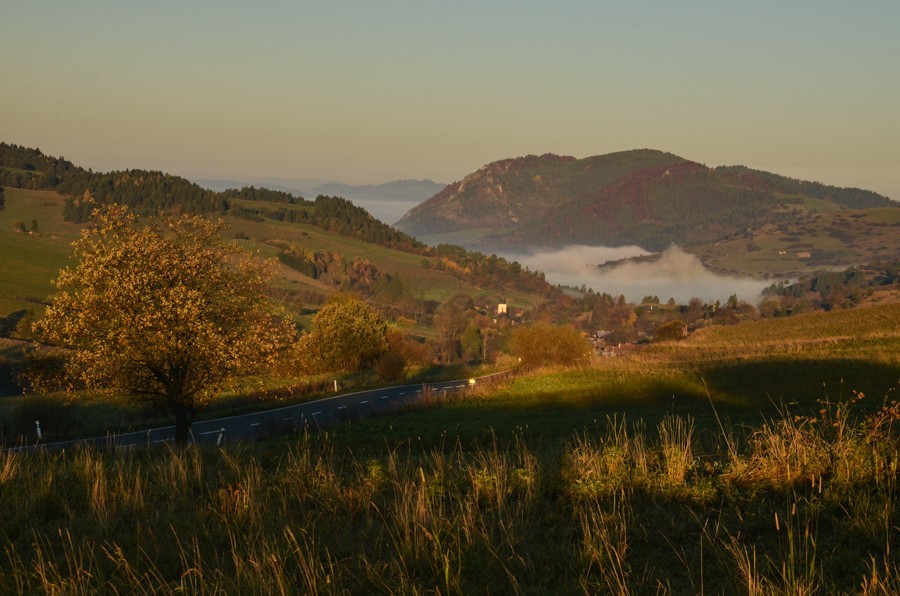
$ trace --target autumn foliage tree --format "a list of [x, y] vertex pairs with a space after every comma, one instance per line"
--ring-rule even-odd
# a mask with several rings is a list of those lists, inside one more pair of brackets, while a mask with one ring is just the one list
[[94, 227], [86, 230], [74, 244], [75, 267], [62, 270], [55, 284], [59, 290], [43, 317], [34, 326], [40, 340], [67, 348], [66, 375], [77, 384], [106, 389], [166, 408], [174, 418], [178, 443], [187, 442], [194, 417], [236, 377], [257, 372], [272, 363], [293, 338], [293, 326], [282, 316], [282, 312], [267, 298], [271, 274], [266, 265], [219, 237], [224, 225], [196, 216], [169, 217], [157, 225], [141, 225], [128, 208], [113, 205], [94, 211]]
[[529, 326], [515, 328], [511, 334], [508, 347], [511, 354], [519, 358], [523, 367], [530, 368], [551, 365], [574, 365], [580, 363], [585, 363], [590, 356], [592, 348], [590, 342], [577, 330], [573, 327], [568, 325], [556, 326], [546, 323], [539, 323]]
[[312, 331], [303, 335], [298, 343], [298, 353], [302, 368], [311, 373], [338, 371], [349, 372], [372, 366], [388, 349], [388, 327], [378, 312], [364, 302], [350, 294], [339, 294], [331, 298], [314, 317]]

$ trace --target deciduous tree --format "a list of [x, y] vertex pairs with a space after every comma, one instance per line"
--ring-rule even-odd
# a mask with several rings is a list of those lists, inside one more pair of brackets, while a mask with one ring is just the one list
[[434, 317], [434, 324], [444, 364], [458, 358], [460, 345], [460, 338], [468, 323], [473, 302], [470, 296], [463, 294], [457, 294], [441, 305]]
[[313, 331], [301, 337], [299, 344], [299, 354], [304, 368], [310, 372], [341, 371], [353, 371], [373, 365], [388, 349], [387, 325], [378, 312], [351, 294], [340, 294], [331, 299], [316, 315], [313, 320]]
[[271, 275], [266, 265], [219, 237], [224, 225], [196, 216], [169, 217], [157, 225], [141, 225], [129, 209], [113, 204], [94, 212], [94, 224], [74, 244], [75, 267], [62, 270], [56, 282], [59, 292], [34, 330], [42, 340], [68, 348], [66, 376], [89, 387], [104, 388], [164, 407], [174, 416], [177, 442], [186, 443], [194, 417], [235, 378], [258, 371], [271, 364], [293, 336], [293, 327], [267, 297]]
[[585, 363], [591, 354], [591, 345], [585, 337], [576, 329], [568, 325], [556, 326], [544, 322], [526, 327], [518, 327], [513, 330], [509, 342], [509, 349], [511, 354], [520, 358], [522, 365], [529, 368], [545, 365], [573, 365], [580, 362]]

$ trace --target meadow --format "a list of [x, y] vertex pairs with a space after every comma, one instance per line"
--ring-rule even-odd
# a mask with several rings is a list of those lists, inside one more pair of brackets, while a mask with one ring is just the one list
[[[0, 261], [4, 262], [0, 270], [0, 317], [5, 317], [14, 312], [30, 309], [42, 309], [41, 305], [53, 291], [52, 280], [56, 278], [60, 269], [70, 264], [71, 244], [78, 236], [81, 226], [64, 222], [62, 217], [63, 197], [55, 192], [5, 188], [6, 207], [0, 211]], [[29, 230], [33, 220], [39, 226], [36, 233], [20, 232], [15, 229], [15, 223], [22, 222]]]
[[691, 247], [689, 251], [698, 255], [707, 267], [724, 272], [757, 275], [763, 273], [775, 277], [798, 277], [802, 274], [824, 268], [835, 269], [850, 263], [867, 263], [895, 258], [897, 229], [900, 224], [900, 209], [885, 207], [848, 212], [827, 201], [804, 197], [801, 203], [791, 205], [801, 211], [792, 223], [768, 224], [755, 231], [752, 238], [742, 237]]
[[0, 592], [107, 593], [478, 593], [544, 594], [579, 593], [839, 593], [894, 594], [900, 592], [898, 485], [900, 407], [893, 401], [900, 371], [900, 305], [851, 310], [704, 329], [681, 342], [661, 343], [575, 368], [529, 371], [447, 401], [433, 395], [405, 411], [378, 418], [351, 421], [324, 432], [305, 432], [221, 448], [1, 453], [0, 466]]

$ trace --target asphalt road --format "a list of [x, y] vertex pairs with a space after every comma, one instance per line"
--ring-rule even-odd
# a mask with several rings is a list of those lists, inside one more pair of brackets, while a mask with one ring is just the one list
[[[426, 388], [438, 398], [469, 389], [470, 381], [466, 379], [446, 382], [407, 385], [342, 394], [294, 405], [258, 412], [217, 419], [194, 422], [191, 429], [194, 442], [201, 444], [225, 444], [256, 439], [276, 434], [299, 431], [305, 428], [318, 429], [349, 419], [387, 413], [400, 407], [415, 402]], [[66, 449], [81, 445], [90, 445], [106, 447], [148, 447], [174, 441], [175, 426], [167, 426], [147, 430], [59, 442], [16, 447], [7, 451], [20, 451], [36, 449]], [[495, 376], [509, 374], [505, 372], [476, 378], [476, 383]]]

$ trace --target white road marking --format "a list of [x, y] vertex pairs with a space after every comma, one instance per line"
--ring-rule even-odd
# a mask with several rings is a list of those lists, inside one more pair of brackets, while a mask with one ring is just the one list
[[360, 405], [368, 403], [368, 400], [364, 401], [362, 401], [361, 400]]

